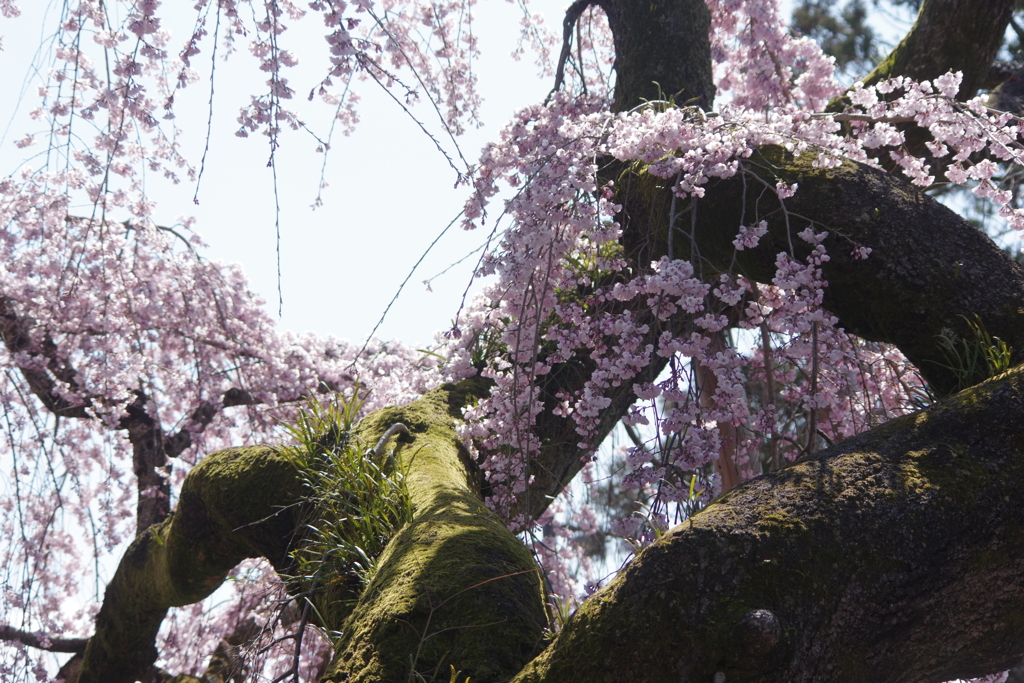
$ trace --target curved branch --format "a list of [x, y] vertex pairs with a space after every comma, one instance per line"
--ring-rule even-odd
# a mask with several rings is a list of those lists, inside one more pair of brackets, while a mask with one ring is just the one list
[[[904, 353], [941, 396], [957, 389], [957, 380], [939, 338], [947, 330], [969, 340], [968, 320], [977, 315], [987, 330], [1013, 347], [1014, 363], [1024, 360], [1024, 269], [972, 224], [897, 177], [850, 161], [830, 170], [814, 169], [813, 153], [796, 158], [779, 148], [766, 148], [755, 154], [746, 168], [773, 186], [777, 180], [800, 185], [798, 192], [785, 202], [787, 217], [773, 194], [766, 199], [751, 182], [746, 189], [746, 215], [741, 215], [742, 178], [720, 183], [702, 202], [696, 231], [701, 255], [722, 268], [735, 256], [744, 273], [762, 282], [772, 282], [776, 255], [794, 245], [800, 259], [811, 249], [795, 235], [806, 227], [830, 233], [824, 243], [830, 259], [821, 269], [828, 282], [823, 306], [839, 318], [841, 327], [863, 338], [894, 344]], [[758, 248], [736, 253], [731, 242], [736, 225], [752, 225], [762, 218], [768, 220], [769, 232]], [[872, 249], [866, 260], [859, 257], [858, 247]]]
[[566, 9], [563, 21], [563, 39], [560, 53], [556, 67], [555, 80], [554, 86], [549, 94], [548, 98], [560, 90], [564, 82], [565, 67], [571, 51], [572, 32], [583, 12], [593, 4], [593, 0], [577, 0]]
[[128, 548], [105, 592], [104, 602], [96, 620], [96, 632], [86, 649], [80, 683], [130, 683], [146, 671], [156, 659], [155, 638], [168, 608], [194, 603], [213, 593], [233, 567], [247, 557], [266, 557], [276, 569], [286, 566], [288, 547], [299, 523], [297, 505], [303, 494], [302, 480], [292, 463], [270, 447], [229, 449], [209, 455], [188, 475], [182, 489], [177, 510], [164, 521], [143, 531]]
[[[762, 192], [764, 186], [739, 177], [711, 184], [698, 207], [693, 239], [675, 239], [676, 257], [690, 258], [691, 244], [696, 244], [706, 270], [729, 271], [734, 259], [742, 272], [753, 280], [770, 284], [775, 275], [777, 255], [795, 245], [797, 258], [805, 258], [811, 247], [795, 237], [807, 226], [830, 233], [824, 242], [831, 260], [821, 267], [828, 283], [823, 306], [838, 318], [840, 327], [863, 338], [897, 345], [941, 396], [955, 390], [961, 380], [951, 368], [939, 337], [947, 330], [965, 339], [972, 339], [968, 322], [977, 314], [988, 332], [1012, 346], [1014, 363], [1024, 361], [1024, 268], [966, 220], [893, 175], [850, 161], [835, 169], [814, 168], [812, 155], [796, 158], [779, 148], [765, 148], [746, 161], [746, 167], [773, 188], [777, 180], [800, 185], [798, 192], [785, 202], [786, 214], [774, 194]], [[536, 518], [584, 465], [573, 419], [553, 415], [557, 392], [580, 390], [590, 373], [585, 360], [561, 364], [538, 381], [547, 409], [539, 415], [536, 430], [542, 442], [540, 456], [530, 463], [533, 483], [521, 502]], [[672, 193], [656, 177], [629, 175], [619, 181], [617, 198], [630, 213], [624, 220], [628, 227], [622, 241], [635, 269], [668, 253], [668, 216]], [[612, 402], [601, 413], [598, 439], [603, 437], [636, 399], [629, 382], [608, 392]], [[754, 225], [763, 218], [770, 228], [757, 248], [736, 252], [733, 243], [739, 225]], [[668, 361], [652, 353], [647, 376], [635, 381], [652, 381]], [[661, 329], [656, 319], [642, 319], [650, 327], [644, 343], [656, 345]], [[867, 260], [854, 255], [858, 246], [873, 249]], [[688, 324], [682, 317], [672, 323], [677, 331]]]

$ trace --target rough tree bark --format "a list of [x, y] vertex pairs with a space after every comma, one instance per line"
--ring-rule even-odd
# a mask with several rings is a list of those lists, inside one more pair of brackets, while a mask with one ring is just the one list
[[[356, 606], [323, 625], [344, 634], [326, 681], [406, 681], [413, 668], [427, 676], [451, 665], [475, 681], [722, 681], [848, 681], [935, 682], [1005, 669], [1024, 657], [1024, 431], [1024, 370], [1017, 368], [935, 405], [740, 486], [647, 549], [607, 588], [590, 598], [542, 653], [543, 598], [537, 571], [527, 553], [482, 504], [479, 477], [451, 430], [456, 409], [480, 393], [479, 383], [446, 387], [409, 406], [377, 412], [359, 427], [370, 441], [397, 420], [409, 425], [413, 438], [398, 450], [407, 459], [416, 519], [389, 544], [373, 581]], [[1024, 350], [1024, 272], [972, 226], [900, 180], [854, 163], [824, 172], [777, 149], [765, 149], [747, 163], [749, 174], [715, 185], [697, 205], [697, 229], [676, 244], [698, 246], [707, 269], [721, 268], [737, 224], [755, 214], [771, 223], [766, 243], [783, 244], [809, 222], [830, 233], [827, 306], [852, 333], [897, 345], [942, 394], [956, 385], [941, 365], [937, 334], [945, 328], [964, 333], [963, 317], [977, 313], [987, 330], [1013, 345], [1016, 363]], [[289, 477], [270, 449], [215, 453], [190, 475], [177, 512], [136, 539], [110, 585], [81, 681], [130, 681], [153, 659], [152, 634], [167, 607], [207, 595], [236, 560], [258, 553], [279, 567], [296, 524], [288, 506], [302, 493], [288, 485], [267, 493], [259, 474], [269, 467], [279, 482]], [[602, 0], [616, 39], [619, 111], [656, 95], [652, 88], [709, 106], [713, 98], [705, 6], [697, 0], [634, 2]], [[962, 50], [968, 44], [999, 45], [1012, 2], [925, 1], [915, 28], [887, 63], [888, 73], [930, 78], [957, 67], [969, 74], [960, 96], [970, 96], [991, 65], [994, 49]], [[626, 252], [638, 270], [667, 252], [668, 192], [650, 178], [635, 176], [619, 186]], [[545, 445], [535, 469], [538, 484], [525, 508], [537, 514], [580, 468], [570, 423], [551, 419], [537, 428]], [[786, 209], [760, 198], [759, 179], [774, 185], [775, 178], [801, 183]], [[745, 251], [739, 265], [754, 279], [770, 277], [775, 249]], [[572, 389], [586, 366], [555, 368], [542, 390]], [[601, 418], [609, 429], [628, 404], [624, 391]], [[866, 262], [847, 257], [853, 246], [870, 246], [874, 252]]]

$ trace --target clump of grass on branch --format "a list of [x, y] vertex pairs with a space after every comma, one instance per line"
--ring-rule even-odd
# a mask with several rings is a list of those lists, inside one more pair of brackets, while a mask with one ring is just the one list
[[951, 330], [944, 329], [939, 336], [939, 342], [947, 363], [938, 365], [953, 372], [958, 381], [954, 393], [974, 385], [988, 378], [1006, 371], [1011, 367], [1013, 349], [998, 337], [992, 336], [985, 328], [980, 318], [976, 315], [971, 318], [964, 318], [970, 332], [968, 337], [960, 337]]
[[289, 577], [293, 595], [306, 601], [321, 624], [339, 624], [346, 616], [373, 575], [376, 561], [395, 531], [412, 518], [412, 509], [403, 472], [391, 454], [385, 452], [387, 438], [404, 429], [400, 424], [393, 427], [372, 449], [352, 435], [352, 427], [359, 413], [361, 400], [337, 397], [325, 405], [311, 400], [288, 428], [295, 442], [283, 450], [295, 463], [305, 480], [307, 491], [307, 509], [302, 537], [291, 554], [294, 565], [294, 576]]

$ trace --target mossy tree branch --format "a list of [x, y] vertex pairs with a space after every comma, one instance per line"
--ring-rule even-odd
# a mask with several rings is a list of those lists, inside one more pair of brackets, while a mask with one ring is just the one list
[[247, 557], [266, 557], [277, 570], [287, 566], [289, 546], [299, 525], [299, 507], [303, 493], [301, 479], [293, 464], [275, 449], [261, 447], [224, 450], [207, 456], [185, 479], [177, 510], [160, 523], [147, 528], [128, 548], [105, 592], [104, 601], [96, 620], [95, 633], [87, 646], [79, 683], [132, 683], [156, 661], [155, 638], [168, 608], [195, 603], [213, 593], [233, 567]]
[[1010, 667], [1024, 656], [1024, 511], [1024, 442], [1019, 431], [1024, 415], [1024, 369], [1018, 368], [924, 410], [860, 435], [789, 468], [743, 484], [648, 548], [606, 589], [591, 597], [543, 654], [514, 679], [519, 683], [585, 680], [593, 683], [662, 681], [709, 682], [721, 671], [728, 683], [849, 681], [936, 682], [982, 675]]
[[[406, 407], [384, 409], [362, 420], [356, 431], [364, 443], [375, 443], [397, 421], [411, 431], [395, 454], [405, 471], [415, 518], [390, 542], [362, 599], [354, 606], [335, 610], [315, 597], [324, 628], [344, 635], [330, 673], [334, 680], [406, 681], [410, 673], [410, 654], [417, 653], [416, 669], [428, 673], [454, 665], [475, 681], [507, 680], [536, 653], [546, 621], [541, 576], [529, 552], [482, 503], [477, 472], [455, 432], [455, 417], [464, 405], [484, 393], [489, 383], [471, 379], [459, 385], [446, 385]], [[177, 508], [165, 521], [149, 528], [130, 545], [107, 589], [94, 634], [88, 643], [79, 683], [131, 683], [156, 661], [155, 637], [168, 608], [197, 602], [214, 592], [232, 568], [245, 557], [264, 557], [286, 577], [292, 569], [289, 553], [303, 523], [304, 480], [292, 460], [277, 449], [262, 447], [221, 451], [208, 456], [186, 478]]]
[[406, 480], [414, 508], [414, 520], [399, 531], [379, 560], [375, 574], [348, 620], [340, 629], [344, 639], [325, 680], [350, 683], [384, 681], [406, 683], [414, 669], [431, 681], [436, 674], [448, 675], [450, 665], [475, 682], [508, 680], [538, 651], [546, 622], [541, 575], [529, 552], [483, 503], [474, 466], [454, 430], [454, 421], [460, 414], [462, 401], [450, 401], [451, 393], [442, 388], [407, 406], [384, 409], [363, 420], [356, 431], [362, 440], [372, 444], [392, 424], [400, 422], [409, 428], [412, 436], [395, 451], [407, 473]]

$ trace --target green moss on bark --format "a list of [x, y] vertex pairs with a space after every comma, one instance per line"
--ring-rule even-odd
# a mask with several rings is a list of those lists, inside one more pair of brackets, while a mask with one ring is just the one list
[[[639, 683], [661, 681], [708, 683], [721, 671], [728, 682], [911, 681], [977, 676], [1024, 655], [1024, 517], [1024, 445], [1017, 432], [1024, 405], [1024, 369], [1016, 369], [923, 412], [858, 436], [791, 467], [742, 485], [644, 551], [608, 588], [588, 600], [555, 641], [514, 680], [521, 683], [576, 680]], [[769, 611], [779, 628], [778, 637], [751, 627], [750, 613]]]
[[379, 560], [376, 573], [347, 622], [340, 627], [345, 641], [326, 679], [332, 681], [407, 681], [414, 670], [429, 680], [440, 674], [448, 675], [451, 667], [478, 682], [507, 680], [536, 653], [546, 621], [541, 578], [530, 553], [484, 505], [465, 466], [468, 457], [455, 433], [449, 389], [442, 388], [405, 407], [380, 410], [358, 425], [360, 437], [370, 443], [396, 421], [407, 425], [412, 435], [395, 452], [402, 463], [414, 509], [414, 520], [398, 532]]
[[103, 605], [96, 621], [96, 630], [86, 649], [80, 683], [131, 683], [156, 660], [155, 637], [168, 608], [197, 602], [214, 592], [231, 569], [246, 557], [266, 556], [278, 569], [287, 558], [287, 548], [297, 525], [297, 503], [301, 498], [301, 481], [292, 463], [270, 447], [229, 449], [209, 455], [185, 479], [177, 510], [160, 524], [150, 527], [130, 545], [106, 591]]

